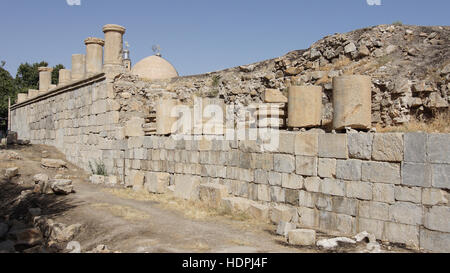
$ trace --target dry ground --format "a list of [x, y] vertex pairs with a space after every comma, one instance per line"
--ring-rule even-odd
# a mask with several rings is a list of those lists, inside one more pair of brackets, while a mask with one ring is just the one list
[[[47, 150], [49, 158], [66, 159], [55, 148], [41, 145], [9, 148], [21, 156], [22, 160], [0, 160], [0, 170], [15, 166], [20, 168], [20, 176], [10, 180], [2, 179], [0, 183], [0, 220], [24, 219], [30, 207], [40, 207], [44, 215], [58, 222], [70, 225], [78, 223], [82, 224], [82, 229], [73, 240], [80, 243], [83, 252], [91, 250], [101, 244], [107, 245], [109, 249], [114, 251], [138, 253], [205, 252], [219, 253], [228, 252], [250, 253], [285, 252], [322, 252], [316, 248], [304, 248], [288, 246], [284, 238], [275, 234], [276, 226], [254, 221], [243, 215], [228, 215], [220, 211], [207, 208], [202, 204], [176, 199], [168, 195], [154, 195], [146, 193], [138, 193], [123, 188], [107, 188], [90, 184], [88, 180], [88, 174], [70, 163], [67, 170], [57, 170], [43, 169], [40, 165], [42, 152]], [[18, 196], [22, 190], [33, 189], [32, 177], [39, 173], [47, 173], [51, 179], [58, 174], [73, 180], [76, 192], [68, 196], [44, 196], [12, 208], [8, 206], [9, 201]], [[359, 252], [363, 250], [364, 245], [338, 248], [337, 252]], [[390, 252], [410, 252], [407, 250], [393, 246], [387, 247], [383, 246], [384, 250]]]

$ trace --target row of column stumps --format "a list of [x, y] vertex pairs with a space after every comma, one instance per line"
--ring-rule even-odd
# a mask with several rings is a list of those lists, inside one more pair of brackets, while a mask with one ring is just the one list
[[[122, 71], [124, 66], [123, 61], [123, 36], [126, 30], [123, 26], [108, 24], [103, 27], [105, 39], [90, 37], [85, 40], [86, 50], [86, 54], [72, 54], [72, 69], [61, 69], [59, 72], [58, 87], [66, 85], [100, 73], [116, 73]], [[17, 103], [20, 103], [46, 92], [57, 86], [51, 84], [53, 68], [45, 67], [39, 67], [39, 90], [29, 90], [28, 94], [24, 93], [19, 93]]]
[[[369, 76], [355, 75], [348, 75], [333, 78], [333, 119], [332, 124], [334, 130], [342, 130], [348, 127], [354, 129], [366, 130], [371, 128], [372, 123], [371, 96], [371, 79]], [[291, 86], [288, 90], [288, 127], [293, 128], [307, 128], [318, 127], [322, 125], [322, 114], [323, 102], [322, 104], [323, 88], [320, 86]]]

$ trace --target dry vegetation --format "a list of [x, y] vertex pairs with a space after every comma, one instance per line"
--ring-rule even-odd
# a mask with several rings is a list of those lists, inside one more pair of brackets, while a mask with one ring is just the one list
[[447, 112], [439, 114], [434, 118], [430, 120], [419, 120], [414, 118], [409, 122], [399, 126], [393, 126], [383, 127], [377, 124], [377, 132], [415, 132], [438, 133], [450, 133], [450, 112]]

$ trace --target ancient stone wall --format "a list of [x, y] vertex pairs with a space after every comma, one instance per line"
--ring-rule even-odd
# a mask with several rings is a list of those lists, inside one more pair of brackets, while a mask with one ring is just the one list
[[201, 139], [197, 140], [175, 140], [171, 137], [132, 137], [128, 139], [128, 148], [125, 154], [126, 186], [142, 189], [155, 193], [164, 193], [170, 188], [179, 198], [211, 200], [211, 187], [219, 189], [223, 186], [222, 200], [215, 200], [233, 208], [237, 207], [260, 218], [278, 223], [281, 219], [298, 222], [300, 226], [342, 235], [354, 235], [358, 232], [367, 231], [375, 234], [378, 239], [433, 251], [450, 251], [450, 193], [450, 134], [399, 133], [385, 134], [356, 133], [352, 134], [326, 134], [285, 132], [280, 134], [280, 147], [274, 152], [262, 152], [258, 141], [234, 141]]
[[102, 161], [110, 173], [118, 175], [120, 170], [114, 168], [114, 158], [120, 158], [120, 141], [116, 138], [119, 121], [119, 114], [117, 104], [113, 99], [112, 86], [108, 81], [105, 74], [98, 74], [86, 79], [60, 87], [49, 92], [12, 106], [11, 117], [11, 129], [19, 134], [19, 138], [29, 140], [34, 144], [43, 144], [55, 146], [66, 155], [68, 160], [89, 171], [89, 162]]

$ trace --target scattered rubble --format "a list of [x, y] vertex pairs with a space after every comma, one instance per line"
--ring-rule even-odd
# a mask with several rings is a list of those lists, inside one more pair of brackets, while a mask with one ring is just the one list
[[41, 163], [42, 167], [47, 168], [52, 168], [56, 169], [67, 168], [67, 164], [65, 161], [57, 159], [49, 159], [43, 158], [41, 161]]
[[353, 240], [345, 237], [336, 237], [338, 238], [327, 239], [323, 239], [318, 241], [316, 245], [319, 247], [326, 249], [332, 249], [337, 247], [341, 245], [339, 244], [356, 244], [356, 241]]

